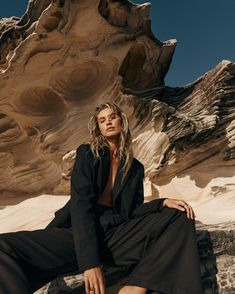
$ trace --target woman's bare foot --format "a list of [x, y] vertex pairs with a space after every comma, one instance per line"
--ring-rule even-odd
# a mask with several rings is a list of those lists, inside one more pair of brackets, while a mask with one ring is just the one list
[[118, 294], [131, 294], [129, 293], [134, 294], [146, 294], [147, 290], [148, 289], [136, 286], [126, 286], [122, 287], [119, 291]]

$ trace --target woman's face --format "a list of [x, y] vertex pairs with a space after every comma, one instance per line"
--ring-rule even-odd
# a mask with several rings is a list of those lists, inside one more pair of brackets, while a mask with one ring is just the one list
[[100, 129], [102, 135], [108, 139], [108, 138], [112, 138], [119, 137], [120, 133], [122, 129], [121, 122], [121, 117], [111, 108], [106, 108], [102, 110], [101, 110], [97, 116], [98, 125]]

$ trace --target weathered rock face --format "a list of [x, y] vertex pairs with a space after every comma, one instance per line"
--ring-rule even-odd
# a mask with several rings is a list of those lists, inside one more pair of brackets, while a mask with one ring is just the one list
[[117, 102], [126, 112], [129, 118], [133, 135], [135, 155], [146, 165], [146, 184], [151, 192], [148, 198], [160, 196], [182, 198], [192, 204], [199, 220], [208, 223], [232, 220], [235, 215], [235, 168], [235, 107], [234, 91], [235, 79], [235, 65], [228, 61], [223, 61], [214, 69], [193, 83], [184, 87], [174, 88], [165, 87], [164, 78], [170, 65], [175, 46], [174, 40], [162, 43], [151, 34], [148, 4], [136, 5], [128, 1], [94, 0], [42, 1], [30, 0], [27, 13], [20, 19], [3, 20], [1, 24], [0, 71], [0, 124], [1, 128], [0, 139], [0, 201], [1, 205], [19, 202], [23, 199], [43, 193], [58, 194], [69, 194], [69, 179], [63, 175], [65, 165], [62, 161], [63, 156], [82, 142], [88, 139], [87, 122], [95, 106], [101, 102], [109, 100]]
[[123, 100], [128, 107], [133, 113], [134, 98], [123, 94], [123, 88], [129, 87], [133, 89], [143, 90], [151, 87], [163, 85], [165, 75], [170, 64], [175, 45], [174, 41], [162, 43], [153, 37], [151, 33], [148, 13], [149, 5], [135, 5], [126, 1], [100, 1], [96, 0], [82, 1], [41, 1], [33, 0], [29, 2], [28, 10], [21, 20], [3, 20], [1, 25], [0, 70], [1, 107], [0, 120], [1, 129], [0, 140], [0, 156], [1, 160], [0, 185], [2, 205], [18, 201], [23, 197], [28, 197], [45, 192], [53, 194], [61, 193], [68, 194], [68, 182], [63, 183], [62, 174], [62, 156], [88, 138], [87, 127], [88, 118], [96, 105], [102, 101], [112, 100], [119, 102]]
[[[135, 153], [145, 164], [147, 177], [151, 182], [152, 196], [182, 197], [193, 204], [200, 219], [206, 222], [228, 220], [231, 216], [231, 212], [226, 217], [226, 210], [234, 207], [234, 84], [234, 65], [228, 62], [223, 62], [215, 69], [194, 83], [185, 87], [172, 89], [164, 86], [163, 80], [169, 66], [174, 48], [174, 42], [161, 43], [151, 35], [148, 16], [148, 5], [137, 6], [125, 1], [121, 3], [109, 1], [85, 1], [69, 2], [31, 1], [27, 12], [21, 20], [3, 20], [1, 28], [2, 34], [1, 45], [1, 119], [1, 184], [2, 204], [15, 202], [21, 200], [20, 196], [27, 197], [44, 192], [51, 193], [69, 193], [67, 180], [61, 176], [63, 168], [61, 157], [87, 138], [86, 124], [90, 114], [96, 104], [109, 99], [116, 101], [125, 109], [129, 116], [135, 140]], [[213, 212], [221, 201], [225, 204], [224, 211], [217, 211], [216, 218], [208, 213], [208, 204]], [[90, 23], [85, 27], [79, 24]], [[92, 18], [93, 22], [87, 21]]]
[[229, 222], [215, 225], [208, 225], [206, 226], [200, 223], [196, 224], [197, 232], [197, 239], [200, 257], [201, 265], [201, 273], [204, 289], [204, 293], [208, 294], [221, 293], [227, 294], [234, 293], [235, 289], [235, 222]]
[[[167, 88], [151, 90], [151, 93], [141, 94], [146, 98], [151, 96], [151, 108], [144, 113], [140, 106], [142, 119], [151, 116], [151, 122], [145, 126], [146, 132], [142, 131], [136, 139], [138, 157], [145, 160], [147, 176], [152, 183], [153, 195], [157, 195], [184, 199], [192, 204], [199, 219], [205, 223], [229, 221], [234, 219], [235, 213], [235, 167], [234, 151], [235, 119], [235, 65], [227, 61], [223, 61], [213, 70], [209, 72], [192, 84], [181, 88]], [[146, 103], [142, 99], [140, 103]]]

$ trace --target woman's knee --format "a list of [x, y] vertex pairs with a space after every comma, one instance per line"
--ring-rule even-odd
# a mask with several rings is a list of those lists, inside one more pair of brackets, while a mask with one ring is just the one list
[[177, 218], [179, 217], [184, 218], [186, 214], [185, 212], [178, 210], [180, 209], [174, 208], [165, 207], [164, 210], [165, 214], [169, 215], [169, 217]]
[[186, 229], [188, 228], [190, 231], [193, 227], [194, 230], [195, 226], [195, 220], [190, 218], [188, 218], [187, 213], [183, 211], [179, 211], [178, 209], [179, 213], [178, 211], [178, 216], [180, 220], [182, 228], [183, 226], [185, 230]]
[[165, 208], [167, 209], [169, 214], [171, 214], [173, 222], [175, 220], [177, 220], [183, 224], [187, 226], [195, 226], [195, 221], [194, 219], [190, 219], [187, 217], [187, 213], [184, 211], [178, 210], [180, 209], [172, 208]]

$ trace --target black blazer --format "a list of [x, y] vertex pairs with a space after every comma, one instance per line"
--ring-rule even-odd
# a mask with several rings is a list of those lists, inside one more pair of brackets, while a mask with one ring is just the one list
[[[106, 146], [100, 153], [100, 159], [95, 158], [90, 148], [90, 144], [82, 144], [77, 149], [76, 154], [76, 158], [71, 177], [71, 197], [64, 207], [55, 212], [55, 217], [46, 228], [59, 227], [72, 227], [74, 242], [78, 263], [79, 270], [83, 271], [89, 268], [101, 265], [100, 252], [99, 253], [98, 235], [96, 213], [96, 206], [97, 200], [102, 194], [109, 176], [110, 162], [110, 155], [109, 150]], [[161, 204], [165, 198], [157, 199], [143, 205], [144, 198], [143, 189], [144, 165], [134, 158], [131, 166], [122, 183], [122, 168], [125, 160], [120, 160], [113, 188], [113, 206], [114, 212], [113, 223], [116, 225], [130, 218], [141, 216], [145, 214], [162, 210]]]

